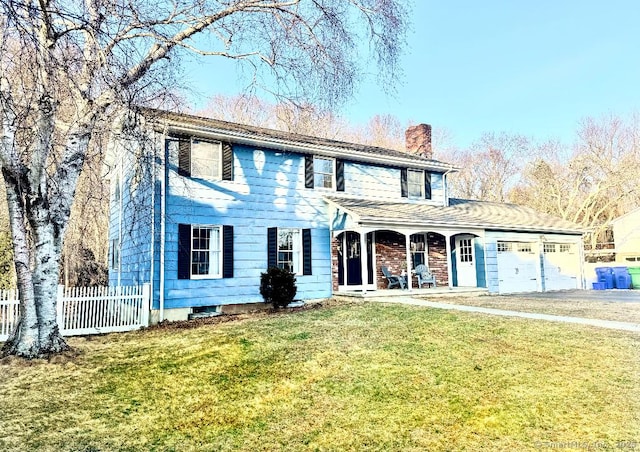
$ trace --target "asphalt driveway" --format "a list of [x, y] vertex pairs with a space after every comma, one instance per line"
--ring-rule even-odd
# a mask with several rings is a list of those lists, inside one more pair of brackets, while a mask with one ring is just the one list
[[623, 290], [613, 289], [611, 290], [574, 290], [547, 292], [534, 292], [500, 295], [511, 298], [523, 298], [549, 300], [571, 300], [590, 301], [613, 302], [623, 302], [640, 303], [640, 290]]

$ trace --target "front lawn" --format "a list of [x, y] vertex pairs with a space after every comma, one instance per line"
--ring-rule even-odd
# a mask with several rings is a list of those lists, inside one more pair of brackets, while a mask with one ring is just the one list
[[0, 364], [0, 450], [164, 450], [479, 450], [532, 450], [574, 443], [606, 445], [614, 450], [620, 441], [640, 441], [640, 335], [581, 326], [453, 312], [408, 306], [369, 303], [337, 306], [187, 329], [153, 329], [133, 333], [70, 339], [70, 344], [82, 353], [75, 358], [30, 364], [10, 359]]

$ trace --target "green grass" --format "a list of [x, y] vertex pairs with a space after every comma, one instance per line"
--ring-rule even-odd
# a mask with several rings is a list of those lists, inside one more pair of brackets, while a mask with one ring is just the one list
[[0, 450], [417, 450], [534, 450], [540, 446], [572, 442], [607, 444], [614, 451], [618, 441], [640, 441], [640, 335], [585, 327], [392, 305], [353, 304], [187, 329], [153, 329], [140, 332], [69, 340], [81, 354], [77, 358], [30, 364], [11, 359], [0, 364]]

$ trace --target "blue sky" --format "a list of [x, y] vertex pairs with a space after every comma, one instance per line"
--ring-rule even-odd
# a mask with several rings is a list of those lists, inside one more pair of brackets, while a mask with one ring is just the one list
[[[392, 114], [404, 122], [426, 122], [450, 132], [456, 145], [464, 148], [486, 131], [516, 133], [539, 139], [558, 138], [568, 143], [572, 141], [580, 119], [589, 116], [597, 117], [611, 113], [627, 115], [640, 109], [640, 2], [616, 0], [605, 2], [568, 0], [509, 1], [459, 1], [443, 2], [415, 0], [412, 29], [409, 34], [407, 53], [403, 59], [404, 75], [394, 95], [387, 95], [372, 79], [363, 84], [355, 97], [340, 113], [352, 122], [361, 123], [376, 114]], [[209, 61], [188, 72], [202, 97], [193, 99], [201, 107], [206, 97], [215, 94], [237, 94], [241, 89], [234, 76], [215, 77], [210, 74], [220, 73], [220, 61]]]

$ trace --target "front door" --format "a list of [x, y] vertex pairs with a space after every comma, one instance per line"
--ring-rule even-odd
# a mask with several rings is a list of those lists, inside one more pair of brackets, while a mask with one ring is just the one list
[[361, 251], [360, 234], [353, 232], [346, 232], [345, 242], [346, 266], [346, 275], [347, 285], [362, 285], [362, 272]]
[[457, 285], [461, 287], [476, 287], [477, 285], [474, 248], [474, 240], [473, 236], [462, 236], [457, 238], [456, 239], [456, 259], [457, 281]]

